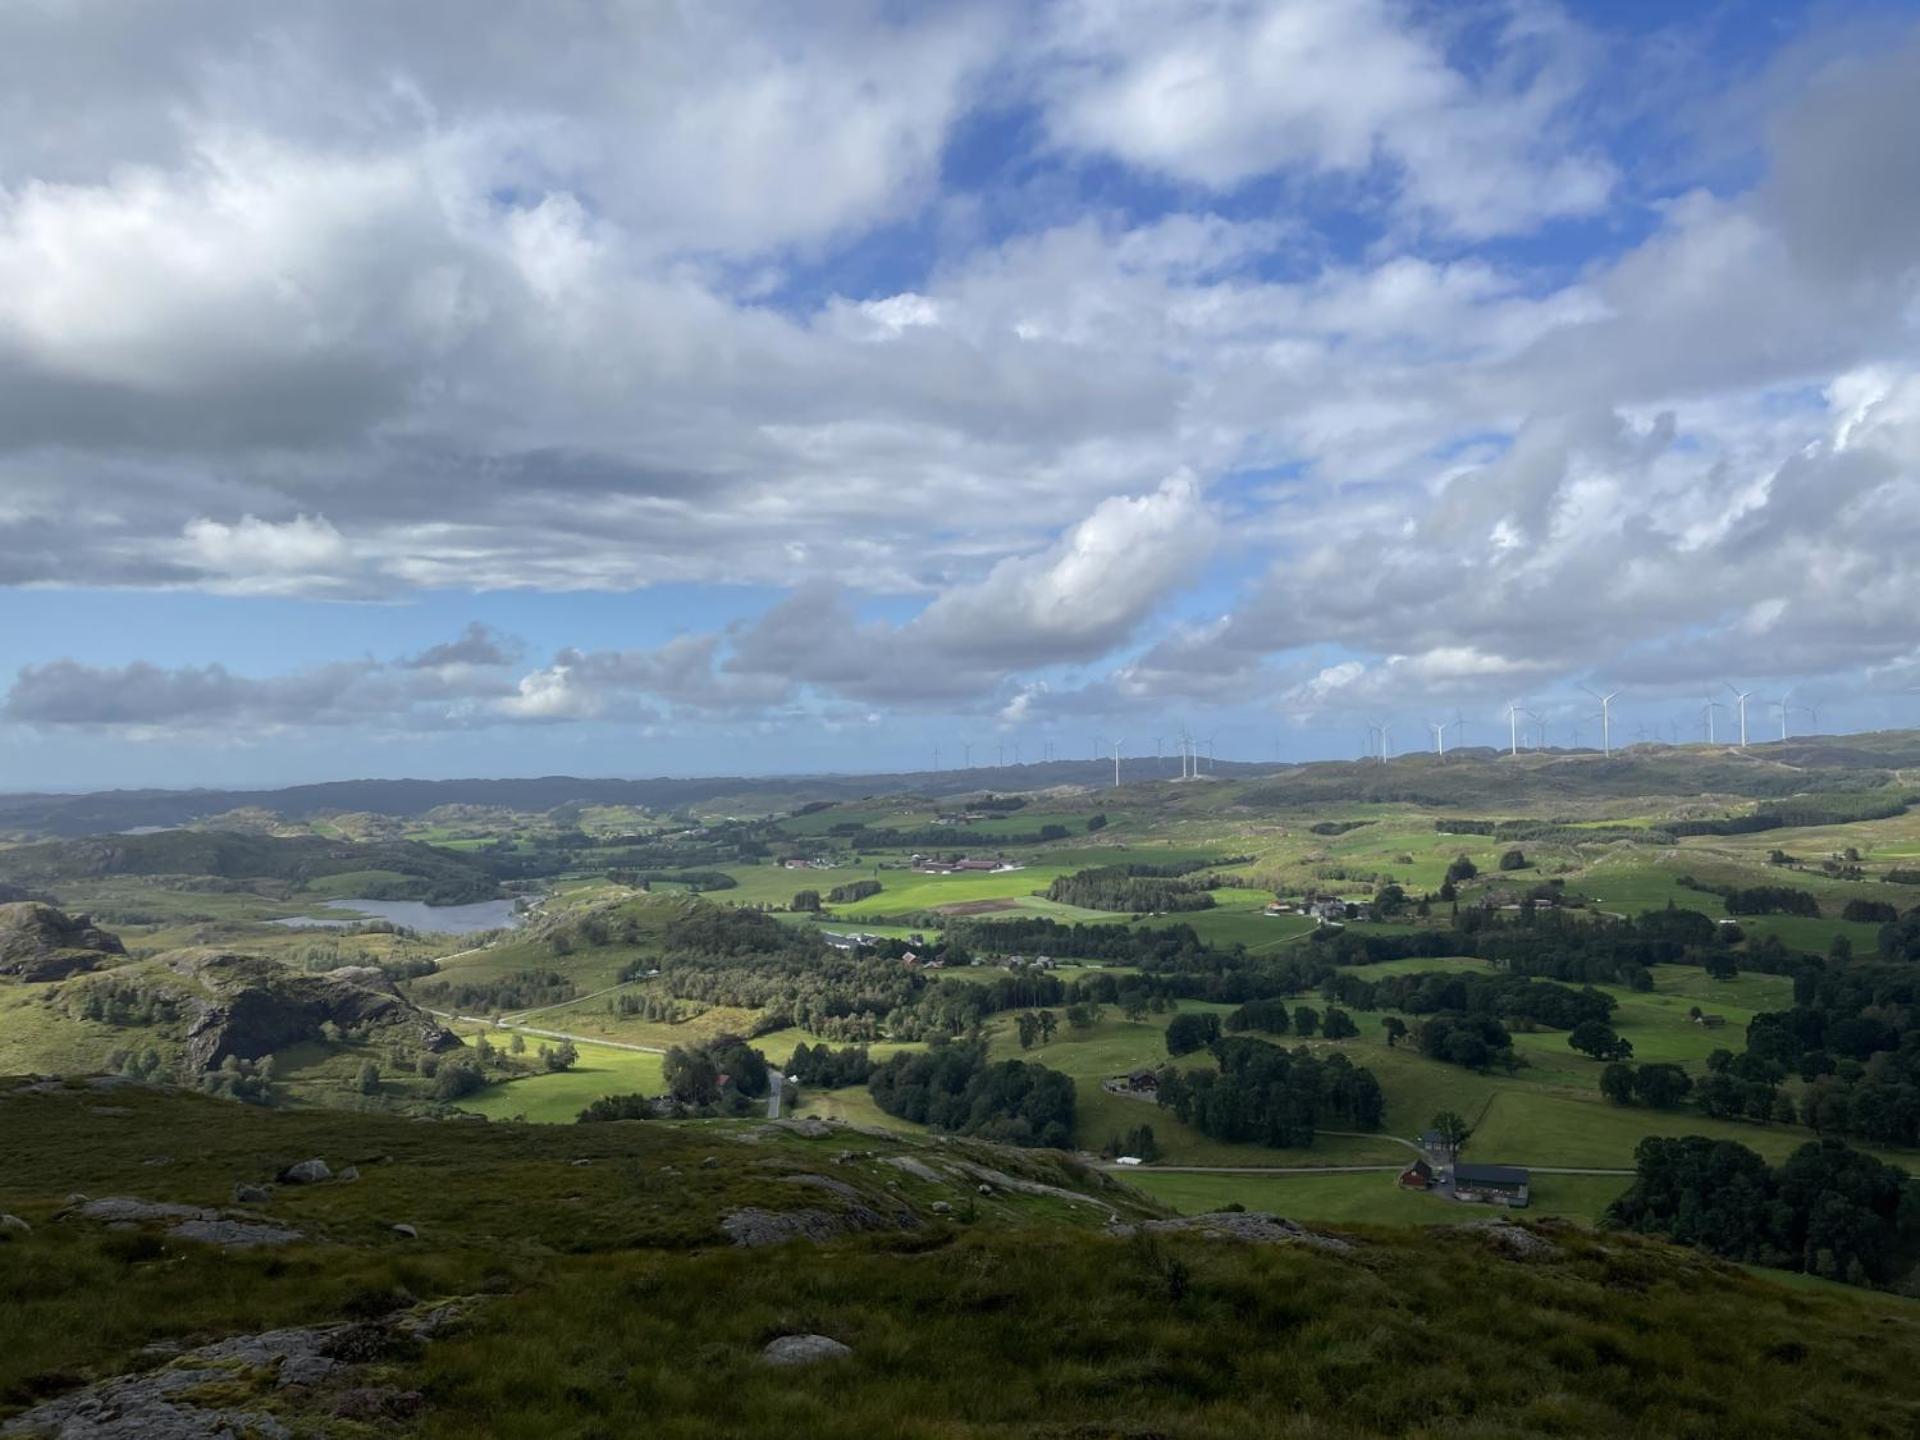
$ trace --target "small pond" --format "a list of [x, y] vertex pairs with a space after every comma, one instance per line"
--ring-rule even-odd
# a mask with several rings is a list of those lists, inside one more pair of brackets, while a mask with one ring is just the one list
[[410, 929], [460, 935], [518, 925], [522, 917], [515, 912], [513, 899], [505, 899], [446, 906], [431, 906], [422, 902], [350, 898], [326, 903], [325, 909], [339, 918], [295, 916], [270, 922], [289, 928], [344, 928], [368, 919], [384, 920]]

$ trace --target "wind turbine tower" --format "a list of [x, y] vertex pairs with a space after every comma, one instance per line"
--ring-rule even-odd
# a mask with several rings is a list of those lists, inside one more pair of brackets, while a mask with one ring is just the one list
[[1121, 781], [1121, 752], [1123, 741], [1115, 738], [1111, 742], [1114, 764], [1114, 788], [1119, 788]]
[[1445, 750], [1444, 735], [1445, 731], [1452, 722], [1428, 722], [1428, 727], [1433, 734], [1436, 755], [1443, 761], [1445, 756]]
[[1715, 734], [1714, 713], [1722, 706], [1709, 695], [1706, 699], [1703, 709], [1705, 720], [1707, 742], [1710, 747], [1715, 744]]
[[1753, 692], [1749, 691], [1741, 692], [1728, 683], [1726, 688], [1736, 696], [1739, 726], [1739, 746], [1743, 749], [1748, 747], [1748, 738], [1746, 702]]
[[1789, 738], [1789, 719], [1790, 701], [1793, 691], [1790, 687], [1781, 697], [1777, 703], [1780, 720], [1780, 737], [1783, 742]]
[[1601, 707], [1600, 716], [1603, 726], [1603, 757], [1610, 756], [1610, 702], [1620, 693], [1618, 690], [1602, 695], [1583, 685], [1579, 687], [1599, 701]]
[[1517, 757], [1518, 752], [1518, 729], [1517, 720], [1522, 711], [1517, 700], [1509, 701], [1507, 709], [1510, 726], [1510, 756]]

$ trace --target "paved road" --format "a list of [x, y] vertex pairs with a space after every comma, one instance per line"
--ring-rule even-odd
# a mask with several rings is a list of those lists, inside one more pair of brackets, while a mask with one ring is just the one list
[[768, 1072], [770, 1087], [767, 1110], [767, 1118], [771, 1120], [779, 1120], [783, 1093], [784, 1076], [776, 1069], [771, 1067]]

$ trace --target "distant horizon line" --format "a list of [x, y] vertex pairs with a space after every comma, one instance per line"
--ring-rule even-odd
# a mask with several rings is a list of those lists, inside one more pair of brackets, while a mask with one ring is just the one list
[[[104, 788], [45, 786], [35, 789], [0, 789], [0, 800], [58, 797], [149, 795], [263, 795], [347, 785], [434, 785], [531, 783], [566, 780], [599, 783], [799, 782], [824, 780], [897, 779], [1074, 768], [1110, 772], [1112, 757], [1079, 759], [1059, 758], [986, 765], [912, 769], [779, 771], [723, 773], [587, 774], [561, 771], [519, 775], [397, 776], [351, 776], [276, 784], [214, 785], [123, 785]], [[1406, 749], [1383, 759], [1373, 755], [1294, 760], [1239, 760], [1224, 756], [1208, 761], [1244, 770], [1286, 770], [1331, 765], [1365, 765], [1417, 759], [1440, 760], [1432, 749]], [[1737, 740], [1638, 740], [1613, 747], [1614, 756], [1645, 750], [1741, 750]], [[1744, 748], [1749, 750], [1797, 742], [1864, 738], [1915, 733], [1915, 726], [1852, 732], [1754, 739]], [[1519, 755], [1603, 755], [1600, 746], [1520, 746]], [[1506, 745], [1473, 744], [1449, 749], [1445, 757], [1511, 755]], [[1123, 762], [1176, 761], [1177, 755], [1122, 757]]]

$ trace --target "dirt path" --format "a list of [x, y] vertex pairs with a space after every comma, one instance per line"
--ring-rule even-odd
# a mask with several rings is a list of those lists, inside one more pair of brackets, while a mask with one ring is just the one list
[[444, 1020], [481, 1025], [490, 1029], [506, 1030], [545, 1039], [566, 1040], [576, 1044], [597, 1046], [638, 1053], [665, 1054], [666, 1050], [662, 1047], [615, 1041], [597, 1037], [548, 1030], [481, 1017], [429, 1009], [428, 1013]]

